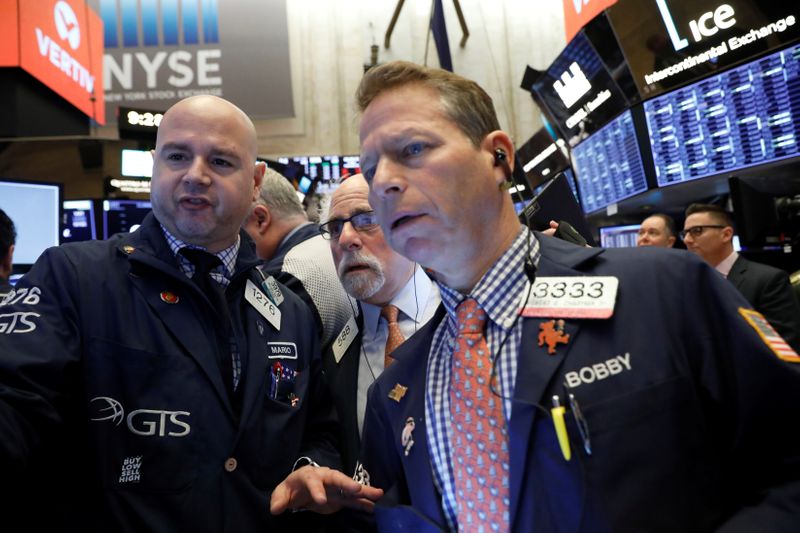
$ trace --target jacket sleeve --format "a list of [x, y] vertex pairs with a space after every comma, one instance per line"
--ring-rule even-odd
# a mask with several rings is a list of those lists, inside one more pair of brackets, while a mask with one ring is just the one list
[[[322, 369], [322, 362], [319, 335], [315, 332], [309, 335], [312, 355], [309, 365], [310, 379], [307, 393], [310, 400], [308, 415], [306, 421], [301, 448], [301, 456], [309, 458], [318, 464], [338, 470], [342, 470], [338, 436], [338, 420], [334, 403]], [[310, 319], [311, 312], [304, 305], [302, 308]]]
[[70, 409], [75, 407], [79, 368], [81, 339], [74, 297], [71, 291], [75, 286], [75, 268], [59, 247], [47, 250], [28, 273], [18, 283], [13, 293], [0, 308], [0, 423], [0, 472], [19, 474], [25, 471], [32, 456], [48, 442], [53, 441]]
[[712, 438], [724, 464], [728, 464], [725, 482], [736, 488], [727, 492], [736, 499], [729, 502], [730, 514], [717, 531], [726, 533], [797, 531], [800, 515], [800, 449], [797, 445], [800, 425], [796, 423], [800, 414], [800, 364], [784, 361], [745, 318], [742, 310], [750, 307], [741, 295], [728, 283], [704, 265], [696, 265], [683, 287], [685, 304], [684, 331], [689, 332], [687, 341], [698, 356], [691, 359], [692, 371], [702, 395], [708, 427], [714, 428]]
[[794, 295], [787, 275], [782, 271], [768, 273], [768, 277], [757, 296], [758, 302], [757, 308], [793, 348], [796, 351], [800, 351], [800, 307]]

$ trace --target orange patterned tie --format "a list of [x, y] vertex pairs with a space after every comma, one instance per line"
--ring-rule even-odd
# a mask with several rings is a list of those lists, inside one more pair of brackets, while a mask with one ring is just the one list
[[453, 440], [453, 468], [459, 531], [480, 532], [509, 531], [509, 464], [508, 437], [501, 399], [490, 390], [492, 359], [484, 334], [486, 315], [475, 299], [470, 298], [463, 301], [456, 309], [458, 331], [453, 354], [450, 393], [450, 417]]
[[389, 303], [381, 309], [381, 316], [387, 321], [388, 331], [387, 342], [385, 347], [384, 364], [385, 369], [395, 360], [390, 354], [404, 342], [405, 338], [400, 329], [398, 322], [398, 318], [399, 308]]

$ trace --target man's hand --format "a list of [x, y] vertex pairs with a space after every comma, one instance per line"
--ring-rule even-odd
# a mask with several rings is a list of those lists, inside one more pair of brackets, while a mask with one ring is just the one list
[[558, 222], [554, 221], [555, 220], [550, 220], [549, 223], [549, 228], [541, 232], [544, 234], [553, 237], [559, 225]]
[[325, 467], [317, 467], [306, 465], [293, 472], [276, 487], [271, 496], [270, 512], [275, 515], [279, 514], [288, 509], [298, 509], [302, 508], [323, 514], [333, 513], [344, 507], [349, 507], [371, 512], [375, 503], [383, 494], [383, 490], [373, 487], [363, 486], [341, 472]]

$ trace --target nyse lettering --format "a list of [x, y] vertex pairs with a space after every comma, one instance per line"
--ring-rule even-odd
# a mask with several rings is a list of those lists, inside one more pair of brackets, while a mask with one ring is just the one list
[[127, 425], [130, 431], [141, 436], [158, 436], [183, 437], [189, 434], [191, 430], [190, 424], [178, 417], [189, 417], [191, 413], [184, 411], [174, 411], [143, 409], [138, 409], [127, 415]]
[[[134, 71], [144, 72], [146, 89], [166, 89], [163, 86], [159, 87], [159, 75], [162, 71], [169, 74], [166, 79], [167, 85], [176, 88], [186, 88], [194, 83], [201, 87], [220, 86], [223, 78], [219, 77], [221, 50], [217, 49], [196, 50], [196, 55], [189, 51], [181, 50], [171, 52], [161, 51], [151, 54], [140, 52], [122, 54], [120, 63], [111, 55], [106, 53], [104, 61], [104, 83], [106, 91], [122, 90], [128, 91], [134, 88]], [[115, 88], [115, 83], [120, 85]]]

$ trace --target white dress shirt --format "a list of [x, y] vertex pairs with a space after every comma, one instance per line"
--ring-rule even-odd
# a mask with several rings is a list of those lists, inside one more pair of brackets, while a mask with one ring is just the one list
[[[363, 321], [362, 348], [359, 360], [357, 402], [357, 414], [359, 434], [362, 430], [367, 399], [367, 390], [384, 369], [384, 354], [388, 333], [387, 323], [380, 315], [381, 308], [361, 301], [361, 306], [364, 314]], [[415, 273], [394, 298], [389, 302], [399, 308], [398, 323], [405, 340], [407, 339], [432, 318], [441, 300], [437, 286], [420, 267], [416, 266]]]

